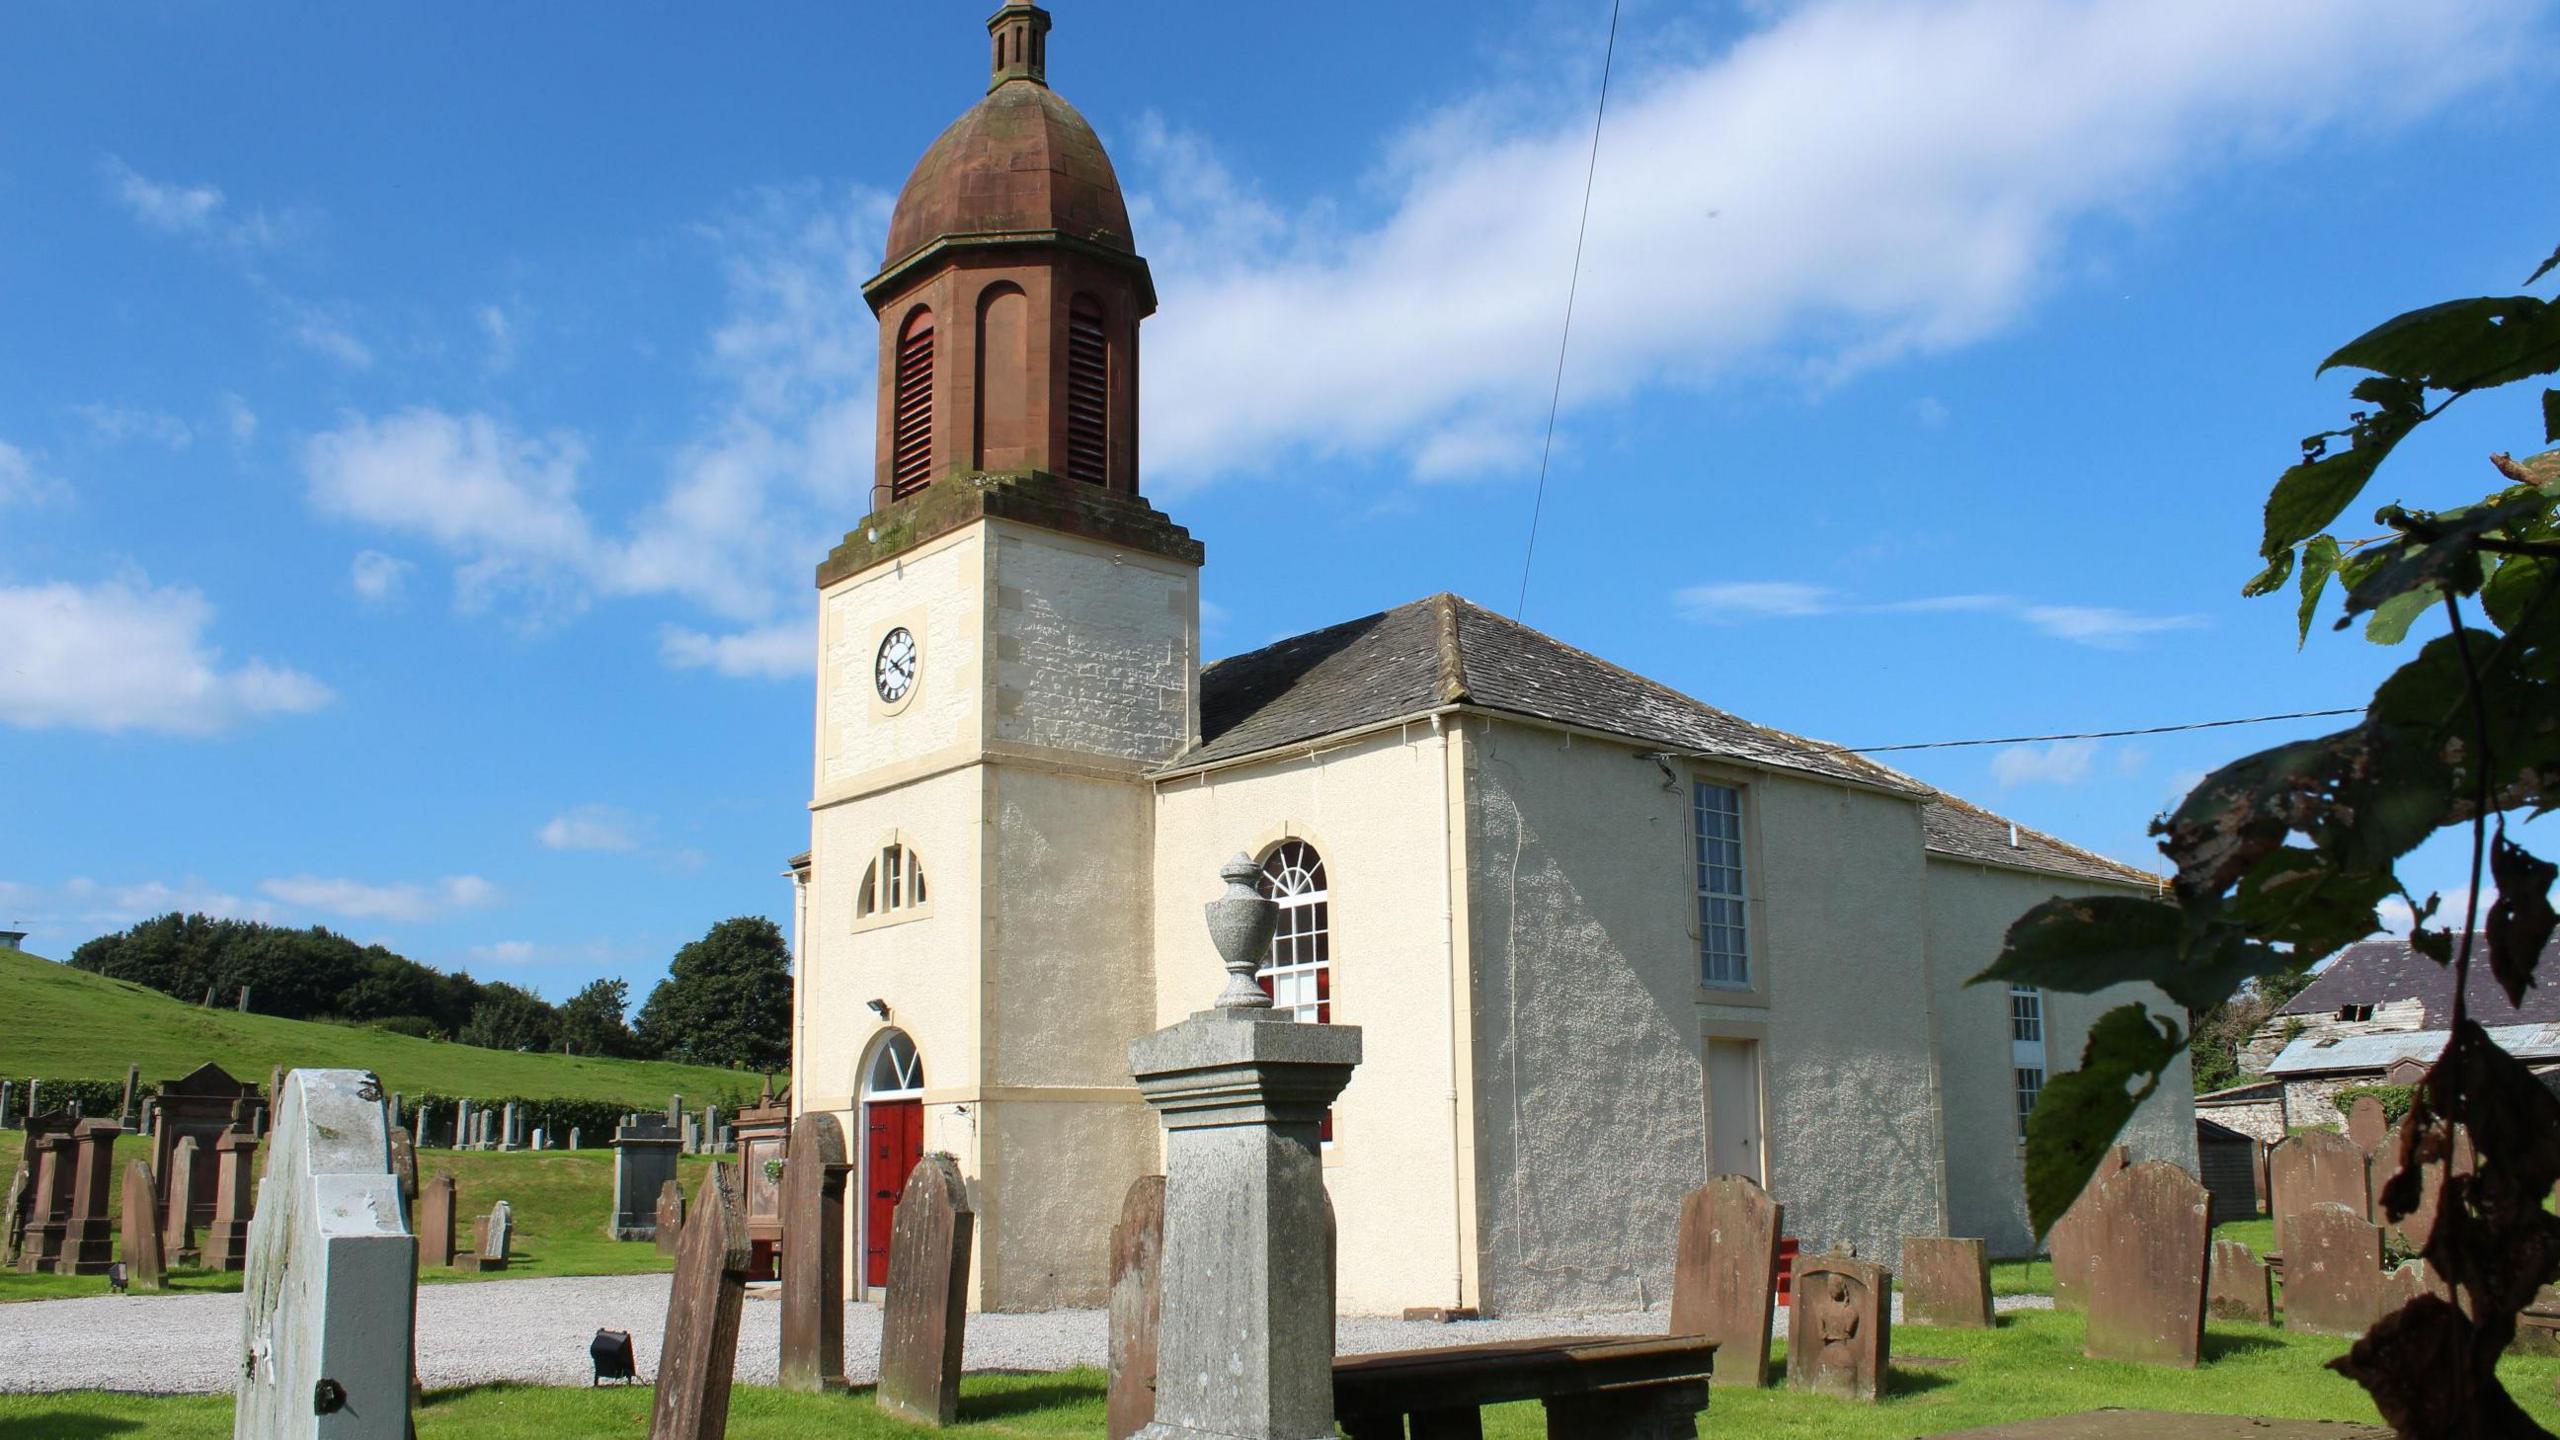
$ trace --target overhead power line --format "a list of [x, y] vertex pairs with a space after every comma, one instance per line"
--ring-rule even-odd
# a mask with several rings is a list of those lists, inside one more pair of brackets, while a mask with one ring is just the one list
[[2300, 719], [2336, 717], [2366, 713], [2364, 707], [2348, 707], [2123, 729], [2006, 737], [1933, 741], [1858, 747], [1820, 747], [1827, 753], [1864, 754], [2141, 736], [2231, 727]]
[[1620, 0], [1613, 0], [1600, 88], [1567, 298], [1544, 441], [1515, 614], [1515, 620], [1524, 620], [1526, 597], [1557, 418], [1589, 216], [1599, 148], [1614, 58], [1614, 41], [1619, 20]]

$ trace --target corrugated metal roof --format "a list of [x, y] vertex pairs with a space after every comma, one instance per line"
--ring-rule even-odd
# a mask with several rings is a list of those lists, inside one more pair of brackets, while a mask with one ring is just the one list
[[[2413, 1058], [2433, 1062], [2448, 1042], [2450, 1031], [2433, 1030], [2378, 1033], [2334, 1039], [2305, 1035], [2288, 1044], [2267, 1068], [2267, 1075], [2281, 1077], [2352, 1071], [2381, 1071], [2396, 1061]], [[2486, 1032], [2495, 1043], [2520, 1060], [2560, 1059], [2560, 1023], [2491, 1027]]]

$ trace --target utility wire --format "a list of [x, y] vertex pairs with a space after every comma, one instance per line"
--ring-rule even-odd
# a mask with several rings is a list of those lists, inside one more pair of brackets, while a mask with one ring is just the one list
[[1993, 738], [1910, 743], [1860, 747], [1821, 747], [1825, 753], [1862, 754], [2032, 743], [2068, 740], [2130, 737], [2230, 727], [2299, 719], [2333, 717], [2365, 713], [2365, 706], [2245, 717], [2126, 729]]
[[1524, 619], [1526, 597], [1557, 418], [1588, 221], [1599, 147], [1614, 58], [1614, 40], [1618, 25], [1621, 0], [1612, 0], [1602, 77], [1572, 269], [1546, 430], [1518, 597], [1515, 607], [1515, 620]]

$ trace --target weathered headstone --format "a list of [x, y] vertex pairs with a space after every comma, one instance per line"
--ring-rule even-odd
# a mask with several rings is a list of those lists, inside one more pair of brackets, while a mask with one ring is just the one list
[[[2422, 1253], [2431, 1238], [2448, 1175], [2469, 1175], [2477, 1170], [2477, 1157], [2467, 1127], [2455, 1127], [2450, 1157], [2424, 1162], [2418, 1166], [2418, 1194], [2415, 1208], [2407, 1215], [2389, 1224], [2409, 1250]], [[2389, 1220], [2379, 1201], [2382, 1192], [2403, 1166], [2394, 1143], [2375, 1158], [2372, 1174], [2377, 1200], [2372, 1218], [2379, 1222]]]
[[878, 1404], [891, 1415], [916, 1423], [946, 1426], [956, 1421], [974, 1215], [955, 1158], [939, 1152], [925, 1155], [912, 1170], [894, 1212], [888, 1287], [883, 1308]]
[[657, 1209], [664, 1188], [676, 1179], [680, 1140], [662, 1118], [653, 1114], [628, 1116], [609, 1142], [615, 1151], [613, 1207], [608, 1232], [617, 1241], [660, 1239], [662, 1253], [674, 1254], [675, 1235], [660, 1231]]
[[122, 1186], [120, 1226], [122, 1243], [121, 1259], [125, 1265], [129, 1290], [154, 1293], [165, 1288], [165, 1272], [160, 1221], [152, 1176], [147, 1162], [137, 1158], [128, 1162]]
[[2379, 1155], [2384, 1144], [2392, 1132], [2384, 1107], [2378, 1098], [2369, 1094], [2356, 1098], [2345, 1116], [2345, 1132], [2348, 1138], [2370, 1157]]
[[2207, 1306], [2210, 1317], [2267, 1324], [2274, 1321], [2272, 1279], [2269, 1268], [2242, 1241], [2217, 1239], [2212, 1243]]
[[1892, 1271], [1842, 1251], [1811, 1257], [1799, 1256], [1793, 1271], [1788, 1344], [1789, 1387], [1869, 1401], [1881, 1400], [1887, 1385], [1891, 1360]]
[[475, 1106], [469, 1098], [457, 1100], [457, 1110], [453, 1136], [453, 1149], [469, 1148], [474, 1138]]
[[0, 1128], [7, 1128], [14, 1117], [13, 1103], [15, 1095], [15, 1082], [0, 1080]]
[[783, 1388], [813, 1392], [844, 1389], [844, 1275], [845, 1193], [851, 1167], [842, 1125], [830, 1113], [803, 1114], [792, 1124], [781, 1183], [781, 1349], [778, 1380]]
[[1110, 1238], [1106, 1418], [1108, 1440], [1129, 1440], [1154, 1419], [1161, 1326], [1161, 1270], [1164, 1226], [1164, 1176], [1141, 1176], [1128, 1190]]
[[684, 1228], [667, 1313], [653, 1399], [650, 1440], [723, 1440], [745, 1289], [748, 1243], [731, 1168], [715, 1164], [698, 1192], [689, 1223]]
[[497, 1272], [507, 1269], [511, 1257], [512, 1213], [510, 1202], [502, 1199], [485, 1215], [474, 1220], [472, 1245], [469, 1251], [454, 1258], [454, 1268], [477, 1273]]
[[434, 1105], [422, 1101], [416, 1109], [413, 1131], [417, 1145], [421, 1148], [435, 1148], [437, 1144], [434, 1126], [437, 1115]]
[[2369, 1157], [2346, 1135], [2331, 1131], [2313, 1130], [2291, 1135], [2272, 1149], [2270, 1163], [2276, 1249], [2290, 1260], [2292, 1218], [2320, 1204], [2341, 1204], [2353, 1210], [2361, 1217], [2370, 1218]]
[[572, 1126], [569, 1132], [567, 1144], [567, 1148], [573, 1152], [582, 1149], [582, 1127]]
[[2361, 1336], [2383, 1312], [2383, 1232], [2350, 1206], [2326, 1202], [2293, 1212], [2284, 1256], [2283, 1317], [2287, 1329], [2346, 1336]]
[[129, 1131], [135, 1129], [139, 1121], [138, 1102], [140, 1095], [140, 1065], [129, 1064], [123, 1088], [117, 1117], [120, 1128]]
[[416, 1250], [406, 1227], [381, 1090], [372, 1075], [358, 1070], [293, 1070], [270, 1116], [274, 1144], [248, 1249], [234, 1434], [268, 1440], [403, 1440], [408, 1435]]
[[2423, 1259], [2412, 1259], [2404, 1262], [2384, 1274], [2379, 1309], [2387, 1315], [2423, 1295], [2432, 1294], [2450, 1301], [2453, 1297]]
[[115, 1230], [110, 1217], [110, 1196], [120, 1179], [113, 1166], [113, 1146], [124, 1131], [113, 1119], [82, 1120], [73, 1131], [71, 1208], [67, 1217], [56, 1272], [65, 1275], [105, 1274], [114, 1263]]
[[165, 1260], [172, 1265], [193, 1265], [199, 1258], [195, 1228], [195, 1190], [199, 1149], [197, 1137], [191, 1134], [180, 1138], [170, 1154], [172, 1170], [166, 1181], [164, 1212], [163, 1252]]
[[2103, 1183], [2130, 1164], [2126, 1146], [2110, 1146], [2078, 1196], [2051, 1229], [2047, 1242], [2053, 1270], [2053, 1295], [2056, 1310], [2086, 1310], [2089, 1300], [2090, 1267], [2095, 1257], [2095, 1199]]
[[529, 1148], [534, 1151], [541, 1152], [549, 1148], [549, 1140], [547, 1127], [536, 1127], [531, 1130]]
[[512, 1151], [520, 1148], [522, 1116], [517, 1102], [510, 1101], [505, 1104], [502, 1133], [499, 1148], [504, 1151]]
[[14, 1268], [23, 1236], [32, 1177], [23, 1159], [15, 1168], [0, 1211], [0, 1268]]
[[2084, 1353], [2093, 1358], [2185, 1367], [2198, 1364], [2204, 1326], [2210, 1234], [2209, 1195], [2194, 1176], [2171, 1162], [2153, 1160], [2127, 1167], [2102, 1185], [2093, 1214], [2094, 1261], [2091, 1272]]
[[239, 1127], [226, 1130], [215, 1144], [216, 1191], [213, 1222], [205, 1234], [202, 1247], [204, 1268], [216, 1271], [242, 1270], [246, 1264], [247, 1246], [257, 1201], [255, 1161], [260, 1142]]
[[79, 1122], [66, 1110], [30, 1115], [24, 1132], [25, 1162], [30, 1172], [16, 1266], [24, 1274], [52, 1273], [63, 1251], [63, 1241], [72, 1205], [74, 1158], [73, 1127]]
[[418, 1210], [417, 1232], [420, 1254], [420, 1266], [425, 1269], [439, 1269], [451, 1267], [454, 1257], [455, 1219], [457, 1196], [455, 1179], [450, 1173], [438, 1172], [423, 1184]]
[[1766, 1385], [1783, 1207], [1754, 1181], [1729, 1174], [1713, 1179], [1684, 1198], [1680, 1213], [1669, 1321], [1670, 1334], [1706, 1336], [1716, 1342], [1716, 1384], [1755, 1389]]
[[1924, 1236], [1903, 1240], [1900, 1271], [1905, 1323], [1951, 1328], [1986, 1329], [1994, 1325], [1990, 1270], [1985, 1241], [1979, 1238]]
[[763, 1280], [777, 1277], [777, 1257], [783, 1237], [779, 1164], [788, 1152], [792, 1121], [789, 1099], [774, 1095], [768, 1079], [758, 1103], [739, 1108], [735, 1117], [736, 1149], [742, 1188], [742, 1203], [748, 1224], [751, 1246], [750, 1280]]
[[681, 1234], [686, 1220], [686, 1199], [678, 1180], [668, 1179], [660, 1188], [655, 1214], [655, 1239], [659, 1254], [678, 1255]]
[[1295, 1023], [1278, 1017], [1253, 978], [1277, 924], [1277, 905], [1256, 892], [1260, 867], [1240, 854], [1219, 869], [1226, 891], [1205, 907], [1208, 928], [1228, 977], [1212, 1008], [1131, 1042], [1128, 1051], [1137, 1086], [1166, 1129], [1165, 1233], [1156, 1414], [1142, 1440], [1194, 1440], [1207, 1435], [1303, 1440], [1335, 1433], [1332, 1367], [1335, 1323], [1328, 1267], [1307, 1263], [1325, 1247], [1326, 1202], [1318, 1127], [1361, 1059], [1362, 1033], [1356, 1026]]

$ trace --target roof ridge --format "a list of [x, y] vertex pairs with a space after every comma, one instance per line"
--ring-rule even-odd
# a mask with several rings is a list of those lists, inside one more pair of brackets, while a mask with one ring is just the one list
[[1452, 592], [1444, 591], [1429, 597], [1436, 619], [1438, 676], [1436, 694], [1441, 704], [1461, 704], [1472, 699], [1467, 680], [1458, 622], [1458, 606], [1469, 604]]
[[1936, 801], [1957, 809], [1968, 811], [2013, 827], [2023, 836], [2028, 836], [2085, 860], [2156, 885], [2164, 884], [2168, 876], [2145, 870], [2090, 850], [2018, 822], [1935, 786], [1929, 786]]

